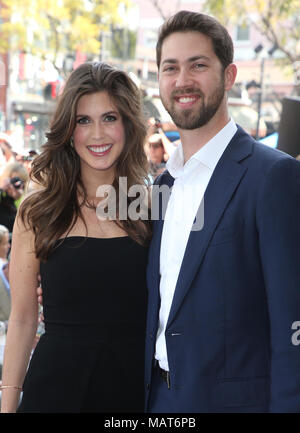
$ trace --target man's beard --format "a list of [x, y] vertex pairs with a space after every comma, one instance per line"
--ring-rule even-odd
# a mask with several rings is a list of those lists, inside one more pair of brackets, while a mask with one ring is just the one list
[[[172, 92], [170, 105], [165, 99], [161, 98], [166, 110], [170, 115], [173, 121], [178, 128], [185, 130], [191, 130], [199, 128], [207, 124], [213, 117], [216, 113], [224, 97], [225, 89], [224, 77], [221, 77], [220, 83], [212, 95], [210, 95], [206, 103], [204, 101], [204, 94], [199, 89], [190, 87], [182, 88], [179, 92], [179, 90]], [[192, 94], [190, 95], [198, 95], [200, 98], [200, 106], [197, 111], [195, 107], [187, 109], [176, 109], [174, 97], [178, 95], [184, 95]]]

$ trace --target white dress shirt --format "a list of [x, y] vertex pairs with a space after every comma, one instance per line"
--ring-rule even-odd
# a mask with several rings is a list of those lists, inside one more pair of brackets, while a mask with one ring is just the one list
[[235, 122], [231, 119], [226, 126], [197, 152], [184, 164], [183, 150], [181, 143], [169, 159], [166, 165], [169, 172], [175, 180], [166, 210], [161, 242], [160, 257], [160, 291], [161, 303], [159, 315], [159, 326], [157, 334], [155, 357], [159, 362], [160, 368], [169, 371], [165, 334], [166, 327], [177, 281], [190, 232], [195, 229], [194, 222], [197, 212], [212, 174], [220, 158], [237, 130]]

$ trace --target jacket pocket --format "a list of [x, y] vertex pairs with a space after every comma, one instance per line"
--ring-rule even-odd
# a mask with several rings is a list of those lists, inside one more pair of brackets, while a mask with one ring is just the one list
[[267, 405], [269, 400], [270, 392], [270, 380], [268, 376], [260, 377], [240, 379], [227, 379], [219, 382], [216, 387], [214, 396], [217, 406], [228, 407], [254, 406]]
[[216, 229], [211, 239], [209, 246], [213, 246], [218, 245], [224, 243], [230, 242], [235, 239], [240, 235], [241, 231], [241, 224], [237, 224], [239, 225], [233, 225], [225, 227], [220, 227]]

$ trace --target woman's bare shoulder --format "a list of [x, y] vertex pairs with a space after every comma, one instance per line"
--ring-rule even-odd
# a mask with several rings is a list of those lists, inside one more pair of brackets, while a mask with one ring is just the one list
[[41, 191], [45, 189], [45, 187], [36, 181], [31, 179], [28, 184], [27, 189], [27, 193], [32, 193]]

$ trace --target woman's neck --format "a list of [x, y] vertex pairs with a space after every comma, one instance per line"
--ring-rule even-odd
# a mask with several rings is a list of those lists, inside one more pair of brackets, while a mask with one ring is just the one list
[[97, 195], [97, 191], [101, 186], [108, 185], [112, 185], [114, 180], [114, 172], [108, 172], [110, 173], [102, 172], [97, 172], [95, 176], [91, 173], [88, 175], [82, 174], [82, 182], [88, 198], [89, 200], [93, 200], [96, 199]]

